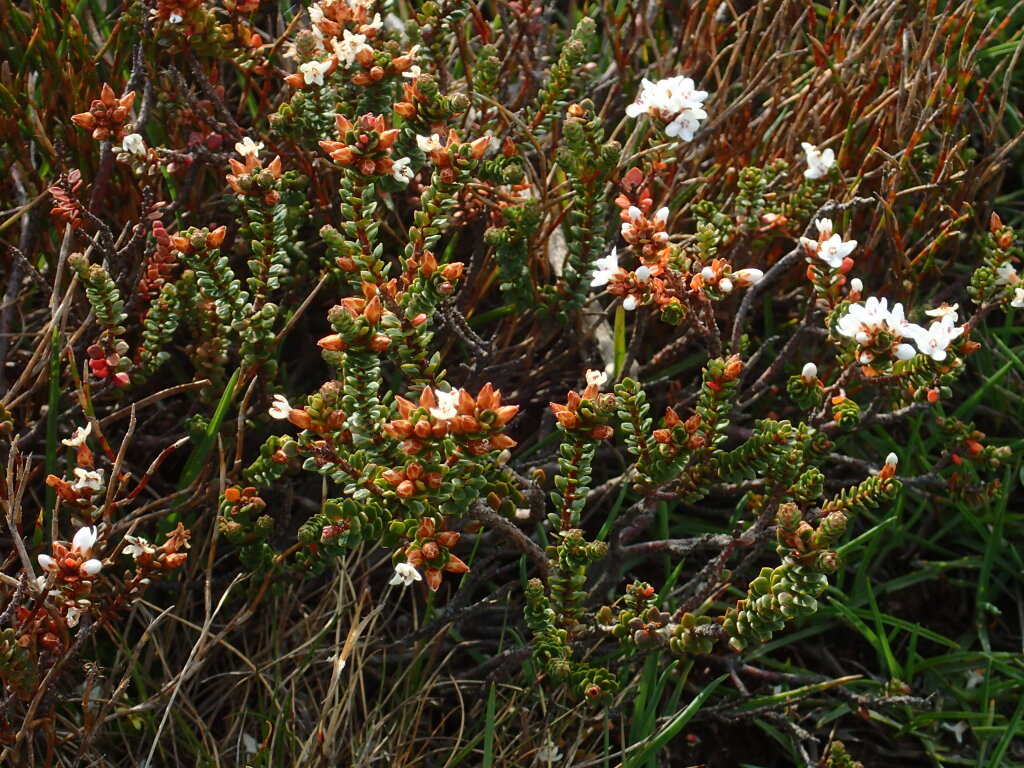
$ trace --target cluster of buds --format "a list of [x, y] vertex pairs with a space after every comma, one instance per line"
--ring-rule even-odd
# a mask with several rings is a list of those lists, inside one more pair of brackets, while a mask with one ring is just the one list
[[344, 40], [344, 33], [349, 30], [349, 34], [362, 38], [359, 42], [364, 43], [377, 37], [383, 26], [379, 14], [369, 15], [370, 3], [361, 1], [349, 2], [349, 0], [321, 0], [310, 5], [309, 12], [313, 28], [319, 39]]
[[690, 288], [695, 291], [703, 292], [711, 298], [717, 298], [729, 294], [736, 288], [744, 288], [759, 282], [764, 274], [762, 270], [754, 268], [745, 268], [734, 271], [725, 259], [715, 258], [710, 265], [705, 266], [691, 278]]
[[802, 408], [809, 408], [820, 404], [824, 387], [823, 382], [819, 379], [817, 366], [813, 362], [808, 362], [803, 367], [799, 375], [790, 377], [787, 383], [787, 391]]
[[173, 234], [170, 238], [171, 245], [175, 251], [185, 255], [190, 255], [204, 251], [211, 251], [220, 247], [223, 243], [227, 230], [225, 226], [221, 226], [211, 231], [204, 228], [193, 229], [188, 237]]
[[103, 563], [92, 556], [92, 550], [98, 538], [97, 527], [82, 527], [76, 533], [70, 544], [57, 541], [52, 544], [52, 556], [40, 553], [37, 558], [40, 566], [46, 574], [54, 574], [56, 583], [74, 585], [93, 578], [103, 569]]
[[381, 81], [386, 77], [400, 76], [414, 78], [420, 75], [419, 67], [414, 64], [418, 46], [413, 46], [408, 53], [396, 56], [390, 51], [377, 51], [365, 42], [361, 43], [356, 39], [343, 39], [331, 41], [336, 54], [343, 61], [347, 60], [348, 65], [356, 64], [363, 70], [352, 75], [351, 82], [356, 85], [365, 87]]
[[357, 118], [355, 125], [342, 115], [335, 116], [340, 141], [319, 141], [320, 145], [336, 163], [342, 166], [355, 168], [363, 177], [392, 175], [395, 179], [404, 183], [412, 177], [408, 158], [392, 159], [389, 152], [400, 134], [397, 128], [386, 129], [383, 116], [368, 113]]
[[624, 599], [625, 607], [616, 617], [610, 606], [603, 606], [598, 613], [598, 619], [608, 631], [621, 642], [643, 648], [651, 648], [663, 644], [666, 637], [664, 630], [670, 620], [669, 614], [661, 611], [655, 603], [656, 593], [653, 586], [645, 582], [636, 581], [627, 587]]
[[[666, 407], [665, 428], [654, 430], [653, 437], [658, 442], [662, 455], [667, 458], [675, 456], [683, 450], [696, 450], [709, 447], [716, 435], [716, 428], [720, 415], [716, 410], [697, 408], [697, 412], [684, 421], [672, 407]], [[713, 402], [724, 399], [735, 388], [743, 366], [738, 354], [726, 359], [717, 359], [709, 361], [704, 373], [703, 390], [702, 397], [706, 396]]]
[[443, 521], [440, 532], [433, 518], [427, 516], [418, 525], [415, 538], [405, 552], [408, 564], [421, 572], [428, 587], [435, 592], [442, 582], [442, 571], [458, 574], [469, 572], [469, 567], [459, 558], [449, 551], [460, 539], [460, 534], [446, 530]]
[[549, 405], [560, 427], [565, 430], [584, 434], [594, 440], [610, 439], [614, 433], [613, 427], [603, 423], [615, 409], [615, 396], [611, 393], [599, 393], [599, 387], [607, 379], [605, 374], [592, 371], [587, 371], [587, 385], [582, 393], [568, 391], [566, 404], [550, 403]]
[[419, 463], [413, 460], [403, 469], [389, 469], [384, 471], [381, 476], [388, 484], [392, 486], [400, 497], [405, 498], [427, 495], [430, 491], [440, 488], [442, 481], [442, 477], [439, 473], [427, 470]]
[[267, 504], [259, 495], [255, 487], [230, 487], [225, 489], [218, 520], [219, 531], [235, 544], [241, 545], [251, 538], [256, 538], [269, 533], [273, 526], [273, 519], [263, 513]]
[[127, 387], [130, 383], [130, 378], [127, 370], [131, 365], [131, 360], [127, 355], [129, 351], [129, 346], [124, 340], [111, 337], [105, 330], [99, 340], [87, 348], [88, 364], [92, 375], [98, 379], [110, 378], [115, 386], [120, 388]]
[[[166, 534], [167, 541], [157, 547], [140, 536], [125, 536], [128, 545], [123, 548], [121, 553], [132, 557], [140, 573], [165, 572], [179, 568], [186, 561], [189, 544], [190, 533], [180, 521], [174, 530]], [[229, 498], [229, 492], [238, 490], [230, 487], [225, 493], [225, 499]], [[252, 488], [245, 491], [254, 491]]]
[[[178, 263], [177, 257], [171, 241], [171, 237], [159, 217], [152, 220], [151, 229], [156, 246], [154, 253], [147, 259], [145, 268], [138, 285], [138, 294], [143, 300], [148, 301], [156, 297], [164, 285], [169, 282]], [[158, 216], [160, 212], [156, 212], [150, 216]]]
[[165, 22], [171, 25], [184, 25], [189, 28], [195, 23], [194, 16], [203, 10], [203, 0], [157, 0], [156, 4], [151, 13], [152, 19]]
[[660, 444], [677, 448], [683, 446], [690, 450], [695, 450], [705, 445], [704, 436], [698, 432], [702, 419], [698, 414], [693, 414], [684, 421], [672, 407], [667, 407], [665, 417], [665, 427], [653, 431], [653, 437]]
[[[271, 206], [280, 202], [280, 194], [277, 188], [282, 174], [281, 158], [277, 156], [264, 169], [258, 158], [258, 151], [247, 151], [242, 154], [244, 163], [230, 157], [229, 162], [232, 172], [225, 177], [228, 183], [236, 195], [259, 197], [264, 205]], [[249, 147], [241, 142], [237, 146]], [[247, 137], [246, 141], [252, 142]]]
[[468, 97], [461, 93], [446, 95], [440, 93], [435, 77], [427, 75], [420, 75], [416, 66], [402, 74], [408, 78], [413, 72], [417, 75], [403, 84], [403, 100], [395, 103], [394, 109], [403, 119], [427, 126], [442, 126], [447, 121], [464, 112], [470, 105]]
[[[88, 111], [72, 115], [71, 120], [77, 125], [92, 132], [92, 138], [98, 141], [114, 140], [119, 142], [130, 133], [130, 127], [127, 123], [130, 115], [130, 110], [136, 95], [133, 90], [118, 98], [108, 83], [104, 84], [100, 98], [93, 101]], [[201, 0], [195, 0], [196, 4]]]
[[426, 448], [428, 440], [438, 440], [450, 435], [459, 439], [473, 455], [481, 456], [493, 450], [501, 451], [515, 446], [516, 442], [507, 436], [502, 431], [518, 411], [518, 406], [501, 404], [501, 393], [487, 383], [481, 389], [475, 398], [463, 389], [453, 389], [448, 392], [427, 387], [421, 392], [418, 404], [396, 395], [396, 403], [400, 418], [384, 424], [383, 428], [389, 436], [402, 441], [400, 450], [413, 456]]
[[453, 184], [460, 173], [470, 168], [483, 157], [491, 137], [485, 136], [478, 138], [469, 143], [461, 143], [455, 131], [449, 131], [444, 142], [439, 134], [433, 134], [429, 137], [417, 136], [417, 144], [420, 150], [429, 156], [444, 184]]
[[419, 259], [414, 256], [407, 259], [405, 263], [406, 268], [403, 277], [403, 283], [408, 287], [418, 276], [431, 285], [437, 293], [443, 296], [451, 296], [455, 289], [454, 283], [463, 275], [464, 266], [463, 262], [453, 262], [439, 266], [433, 253], [429, 250], [424, 250]]
[[[816, 528], [802, 518], [799, 508], [794, 503], [785, 503], [779, 509], [777, 515], [778, 528], [776, 534], [781, 550], [798, 563], [805, 565], [812, 565], [822, 572], [833, 572], [839, 568], [839, 557], [832, 549], [844, 532], [847, 524], [847, 517], [842, 511], [832, 511], [821, 518]], [[891, 465], [887, 462], [882, 472], [895, 473], [895, 462]]]
[[[373, 292], [368, 298], [354, 297], [347, 297], [329, 311], [328, 318], [336, 332], [320, 339], [317, 343], [323, 349], [332, 352], [339, 352], [354, 346], [364, 347], [375, 353], [380, 353], [389, 347], [392, 342], [390, 338], [377, 330], [383, 314], [380, 298]], [[364, 295], [370, 290], [375, 291], [377, 286], [363, 282]]]
[[66, 176], [62, 176], [57, 183], [47, 189], [56, 204], [49, 212], [62, 224], [68, 224], [74, 229], [80, 229], [83, 224], [81, 203], [77, 200], [77, 194], [83, 183], [79, 169], [73, 169]]
[[662, 207], [651, 216], [654, 203], [642, 171], [636, 167], [632, 167], [624, 175], [622, 181], [622, 193], [617, 196], [615, 202], [620, 209], [620, 217], [623, 222], [621, 229], [622, 236], [633, 248], [643, 265], [649, 267], [653, 275], [658, 275], [666, 267], [670, 253], [668, 246], [669, 235], [666, 229], [669, 212], [668, 208]]

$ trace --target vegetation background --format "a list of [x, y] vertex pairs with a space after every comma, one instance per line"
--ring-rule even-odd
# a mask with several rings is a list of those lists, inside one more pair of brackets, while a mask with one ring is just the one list
[[[1024, 765], [1024, 464], [1024, 335], [1019, 314], [997, 312], [971, 337], [983, 344], [939, 412], [976, 425], [988, 446], [1008, 446], [1014, 454], [992, 477], [952, 476], [958, 448], [920, 412], [902, 423], [869, 423], [847, 438], [829, 479], [853, 478], [894, 450], [909, 481], [896, 501], [856, 520], [840, 551], [844, 562], [815, 615], [738, 657], [722, 652], [682, 660], [594, 643], [591, 661], [621, 668], [622, 689], [606, 707], [589, 707], [538, 680], [523, 619], [525, 566], [515, 552], [486, 550], [493, 540], [469, 533], [471, 574], [431, 595], [389, 586], [391, 554], [369, 545], [350, 550], [339, 565], [311, 579], [253, 580], [215, 526], [218, 493], [240, 479], [236, 450], [251, 462], [266, 436], [270, 389], [259, 383], [225, 420], [223, 393], [233, 386], [229, 369], [198, 368], [180, 333], [160, 374], [121, 393], [106, 382], [93, 387], [91, 401], [115, 449], [128, 435], [125, 465], [137, 478], [160, 456], [162, 461], [131, 521], [155, 532], [169, 513], [192, 529], [192, 547], [186, 565], [75, 645], [62, 674], [29, 709], [8, 691], [0, 704], [0, 740], [12, 765], [175, 766], [391, 765], [396, 766], [735, 766], [848, 765], [831, 746], [838, 740], [865, 766]], [[698, 199], [735, 200], [739, 183], [735, 169], [796, 157], [802, 140], [836, 140], [845, 191], [873, 199], [854, 219], [868, 274], [913, 283], [909, 292], [962, 303], [993, 210], [1010, 226], [1024, 227], [1022, 136], [1024, 9], [1010, 2], [656, 2], [649, 0], [444, 2], [439, 6], [396, 0], [387, 11], [413, 25], [463, 8], [445, 40], [450, 93], [473, 94], [472, 54], [488, 41], [501, 51], [495, 111], [525, 115], [582, 15], [597, 20], [597, 39], [553, 104], [591, 97], [609, 135], [628, 145], [632, 124], [623, 117], [643, 78], [690, 74], [711, 94], [699, 145], [705, 163], [685, 166], [664, 192], [676, 226], [685, 229]], [[59, 438], [81, 423], [81, 384], [65, 364], [69, 348], [80, 366], [96, 328], [80, 291], [57, 333], [51, 319], [68, 283], [66, 226], [49, 213], [60, 202], [50, 188], [77, 169], [87, 218], [101, 221], [125, 262], [108, 266], [132, 307], [142, 256], [154, 250], [153, 232], [132, 230], [164, 199], [162, 221], [171, 231], [235, 221], [224, 183], [230, 147], [245, 134], [262, 141], [309, 177], [307, 242], [329, 214], [338, 180], [310, 160], [319, 150], [272, 131], [269, 118], [288, 97], [286, 42], [308, 17], [293, 3], [178, 3], [187, 13], [200, 4], [230, 29], [199, 31], [184, 45], [159, 32], [150, 14], [175, 4], [105, 0], [0, 0], [0, 265], [0, 364], [7, 512], [18, 497], [23, 537], [39, 546], [45, 526], [32, 522], [54, 499], [42, 478], [57, 467]], [[512, 430], [520, 472], [554, 466], [553, 431], [531, 431], [595, 359], [593, 342], [526, 312], [488, 277], [494, 254], [479, 247], [486, 221], [466, 205], [462, 225], [442, 246], [474, 268], [460, 292], [461, 307], [491, 352], [483, 375], [523, 410]], [[136, 92], [135, 116], [148, 145], [166, 150], [160, 176], [143, 183], [69, 118], [86, 110], [105, 83]], [[325, 376], [315, 340], [329, 330], [323, 318], [337, 297], [319, 293], [313, 260], [282, 303], [291, 335], [276, 357], [289, 392], [310, 392]], [[706, 354], [665, 352], [675, 331], [654, 328], [629, 351], [661, 404], [698, 380]], [[664, 539], [731, 532], [731, 500], [713, 497], [695, 514], [680, 515], [663, 504], [651, 529]], [[320, 478], [284, 481], [264, 496], [283, 530], [293, 531], [320, 504]], [[786, 288], [780, 287], [757, 318], [760, 342], [790, 327]], [[545, 174], [554, 154], [548, 147], [532, 158], [549, 222], [556, 220], [564, 191]], [[585, 522], [596, 532], [617, 514], [626, 497], [613, 486]], [[637, 565], [631, 574], [662, 582], [679, 577], [667, 554]], [[31, 480], [14, 494], [15, 440]], [[602, 454], [596, 484], [618, 473], [618, 455]], [[445, 339], [440, 345], [452, 370], [469, 359]], [[6, 575], [19, 571], [12, 542], [0, 542]], [[549, 241], [535, 233], [536, 278]], [[256, 47], [242, 39], [243, 26], [261, 35]], [[187, 435], [195, 447], [164, 451]], [[5, 582], [5, 608], [16, 588]]]

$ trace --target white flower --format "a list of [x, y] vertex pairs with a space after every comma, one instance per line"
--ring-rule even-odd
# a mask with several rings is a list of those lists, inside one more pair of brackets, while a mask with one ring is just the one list
[[319, 3], [313, 3], [308, 10], [311, 22], [317, 24], [325, 20], [324, 13]]
[[900, 337], [914, 337], [925, 330], [917, 324], [910, 323], [905, 316], [903, 307], [901, 303], [897, 303], [893, 307], [889, 314], [887, 323], [891, 331], [896, 335]]
[[622, 305], [624, 310], [629, 311], [635, 310], [638, 305], [638, 301], [636, 297], [629, 295], [623, 301]]
[[95, 526], [80, 528], [76, 533], [72, 541], [71, 552], [79, 555], [83, 558], [88, 558], [91, 554], [91, 550], [97, 539], [98, 533]]
[[716, 273], [714, 269], [710, 266], [706, 266], [702, 268], [702, 269], [700, 274], [704, 281], [710, 282], [716, 280]]
[[126, 535], [124, 539], [130, 543], [122, 549], [122, 554], [129, 555], [136, 559], [143, 554], [155, 554], [156, 550], [145, 538]]
[[941, 727], [952, 732], [960, 745], [963, 741], [963, 734], [971, 729], [970, 725], [964, 720], [962, 720], [953, 725], [947, 722], [942, 723]]
[[885, 460], [886, 464], [893, 467], [897, 466], [899, 461], [898, 457], [895, 452], [890, 452], [887, 456]]
[[141, 157], [145, 157], [147, 153], [147, 149], [143, 138], [137, 133], [132, 133], [124, 137], [121, 144], [123, 150], [131, 154]]
[[517, 508], [515, 511], [515, 517], [520, 520], [529, 520], [531, 517], [531, 510], [527, 508]]
[[331, 65], [330, 60], [319, 62], [321, 61], [312, 60], [299, 65], [299, 71], [303, 76], [304, 81], [307, 85], [311, 84], [324, 85], [324, 76]]
[[647, 266], [643, 265], [638, 267], [634, 274], [639, 282], [646, 285], [651, 279], [651, 271]]
[[366, 36], [361, 34], [354, 34], [346, 29], [341, 40], [336, 39], [332, 39], [331, 43], [335, 54], [338, 58], [339, 64], [345, 67], [351, 67], [356, 61], [357, 56], [362, 50], [371, 47], [366, 44]]
[[618, 271], [617, 249], [613, 248], [609, 255], [605, 257], [597, 259], [594, 264], [597, 269], [594, 274], [591, 283], [591, 287], [600, 287], [606, 285], [610, 280]]
[[845, 258], [857, 247], [857, 240], [844, 241], [840, 234], [833, 234], [833, 222], [827, 218], [815, 220], [820, 237], [816, 240], [805, 237], [800, 237], [800, 242], [808, 252], [826, 262], [830, 268], [837, 269], [841, 267]]
[[538, 749], [535, 756], [538, 761], [550, 763], [556, 762], [561, 760], [563, 756], [558, 747], [551, 742], [548, 738], [543, 745]]
[[940, 319], [945, 319], [948, 317], [954, 324], [958, 319], [957, 311], [960, 305], [956, 304], [950, 305], [947, 303], [943, 303], [940, 307], [926, 311], [925, 314], [928, 316]]
[[265, 148], [262, 142], [255, 142], [248, 136], [243, 138], [241, 142], [236, 143], [234, 146], [236, 152], [244, 158], [249, 156], [258, 157], [258, 153]]
[[413, 79], [420, 77], [422, 73], [421, 66], [413, 64], [401, 74], [403, 77]]
[[441, 142], [440, 135], [435, 133], [429, 137], [419, 136], [416, 139], [418, 148], [425, 153], [443, 149], [443, 143]]
[[834, 269], [841, 267], [845, 258], [857, 247], [857, 240], [843, 241], [839, 234], [834, 234], [827, 240], [818, 244], [816, 255]]
[[77, 478], [71, 487], [77, 491], [82, 491], [89, 489], [93, 491], [97, 491], [101, 489], [103, 485], [103, 470], [94, 471], [90, 471], [80, 467], [74, 467], [73, 472]]
[[1013, 265], [1008, 262], [996, 268], [996, 277], [995, 284], [1000, 285], [1015, 284], [1020, 279]]
[[392, 175], [395, 180], [406, 185], [413, 178], [414, 174], [412, 170], [409, 166], [411, 161], [409, 158], [400, 158], [394, 162], [392, 169]]
[[804, 172], [804, 176], [809, 179], [817, 179], [826, 176], [829, 170], [834, 164], [835, 161], [833, 149], [826, 149], [822, 152], [815, 146], [807, 142], [802, 142], [801, 146], [805, 153], [808, 167]]
[[[374, 29], [379, 30], [383, 28], [383, 22], [379, 13], [375, 13], [373, 18], [371, 21], [364, 25]], [[413, 47], [418, 49], [418, 45]]]
[[413, 582], [422, 580], [422, 576], [416, 569], [416, 568], [407, 562], [399, 563], [395, 566], [395, 573], [389, 581], [390, 585], [410, 586]]
[[437, 419], [442, 420], [447, 420], [455, 418], [458, 414], [458, 405], [460, 394], [460, 390], [456, 388], [448, 392], [436, 389], [434, 391], [434, 395], [437, 402], [437, 406], [429, 409], [432, 416]]
[[91, 422], [88, 422], [84, 429], [80, 427], [76, 428], [70, 439], [63, 439], [61, 442], [65, 445], [71, 447], [78, 447], [84, 445], [88, 436], [91, 432], [92, 426]]
[[599, 387], [605, 383], [608, 378], [605, 372], [590, 369], [586, 371], [585, 378], [588, 386], [592, 386], [595, 385]]
[[691, 141], [702, 120], [707, 117], [703, 104], [708, 95], [706, 91], [697, 90], [693, 80], [687, 77], [680, 76], [652, 82], [644, 78], [636, 101], [626, 107], [626, 115], [633, 118], [646, 114], [666, 122], [665, 133], [670, 137], [677, 137], [685, 141]]
[[1024, 287], [1015, 288], [1015, 290], [1013, 299], [1011, 299], [1010, 304], [1011, 307], [1020, 308], [1024, 308]]
[[103, 565], [101, 561], [97, 559], [88, 559], [80, 567], [80, 571], [89, 576], [93, 576], [99, 573], [102, 569]]
[[811, 382], [817, 378], [817, 366], [812, 362], [808, 362], [802, 367], [801, 378], [806, 382]]
[[179, 24], [183, 21], [183, 17], [179, 14], [175, 12], [170, 14], [167, 21], [171, 24]]
[[954, 339], [962, 335], [964, 331], [963, 326], [956, 327], [953, 320], [947, 317], [932, 323], [926, 330], [918, 326], [913, 334], [914, 341], [920, 351], [937, 362], [945, 361], [947, 355], [947, 350]]
[[51, 556], [44, 554], [39, 554], [37, 557], [39, 564], [45, 572], [55, 572], [58, 567], [57, 561]]
[[971, 669], [973, 670], [968, 670], [967, 677], [965, 684], [965, 689], [973, 689], [979, 686], [985, 679], [984, 669]]
[[73, 606], [68, 607], [67, 612], [65, 617], [67, 626], [70, 628], [74, 628], [79, 622], [81, 611], [77, 606], [71, 605]]
[[287, 399], [281, 394], [274, 395], [273, 403], [269, 409], [269, 415], [275, 419], [288, 419], [292, 408]]
[[741, 287], [749, 286], [757, 283], [763, 278], [764, 274], [762, 270], [754, 268], [745, 268], [734, 272], [733, 277], [737, 285]]
[[886, 299], [878, 299], [874, 297], [869, 297], [864, 304], [852, 304], [845, 315], [838, 319], [836, 329], [839, 334], [856, 340], [858, 344], [864, 346], [870, 343], [874, 334], [885, 329], [889, 315]]

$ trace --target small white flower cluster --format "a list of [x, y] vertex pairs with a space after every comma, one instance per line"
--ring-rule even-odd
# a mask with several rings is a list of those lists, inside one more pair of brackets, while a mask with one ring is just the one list
[[706, 91], [697, 90], [693, 80], [687, 77], [678, 76], [653, 82], [643, 78], [641, 91], [635, 102], [626, 107], [626, 115], [633, 118], [646, 114], [667, 123], [665, 130], [666, 135], [688, 142], [692, 140], [701, 120], [707, 118], [707, 114], [703, 108], [703, 104], [708, 95]]
[[805, 154], [808, 167], [804, 172], [804, 177], [808, 179], [819, 179], [826, 176], [835, 163], [835, 157], [832, 149], [819, 150], [816, 146], [807, 142], [802, 142], [801, 146]]
[[404, 157], [394, 161], [392, 168], [392, 175], [395, 180], [403, 184], [407, 184], [413, 178], [414, 173], [410, 166], [411, 161], [410, 158]]
[[62, 444], [71, 447], [79, 447], [85, 444], [87, 438], [90, 434], [92, 429], [92, 425], [90, 421], [84, 428], [77, 427], [72, 434], [71, 438], [61, 440]]
[[292, 407], [284, 395], [278, 394], [274, 394], [273, 401], [268, 411], [270, 416], [275, 419], [285, 419], [289, 418]]
[[332, 61], [329, 59], [324, 61], [311, 60], [300, 64], [298, 68], [303, 77], [305, 84], [309, 85], [313, 84], [320, 85], [324, 85], [324, 76], [332, 66]]
[[148, 151], [144, 139], [139, 133], [131, 133], [124, 137], [121, 143], [122, 149], [126, 152], [137, 157], [146, 158]]
[[593, 276], [591, 283], [591, 287], [601, 287], [606, 285], [617, 272], [619, 270], [617, 252], [617, 248], [613, 248], [607, 257], [597, 259], [594, 264], [597, 268]]
[[[98, 532], [95, 526], [79, 528], [73, 539], [70, 554], [79, 556], [83, 561], [80, 566], [80, 570], [84, 575], [93, 576], [99, 573], [102, 569], [103, 565], [101, 561], [91, 557], [92, 549], [98, 537]], [[59, 564], [55, 558], [44, 554], [38, 554], [37, 560], [44, 571], [53, 573], [58, 570]]]
[[716, 270], [710, 266], [705, 266], [700, 273], [703, 280], [707, 283], [715, 286], [721, 293], [728, 294], [736, 287], [747, 287], [760, 281], [764, 275], [762, 270], [754, 268], [745, 268], [732, 272], [732, 278], [724, 277], [718, 279]]
[[1005, 263], [996, 269], [995, 285], [1008, 285], [1014, 287], [1014, 296], [1010, 302], [1010, 306], [1017, 308], [1024, 308], [1024, 283], [1011, 263]]
[[81, 467], [75, 467], [73, 470], [76, 479], [72, 486], [75, 491], [82, 492], [88, 490], [95, 492], [101, 490], [104, 484], [104, 470], [93, 471], [87, 470]]
[[808, 253], [822, 260], [832, 269], [838, 269], [842, 266], [844, 259], [852, 253], [858, 244], [856, 240], [844, 241], [841, 235], [833, 233], [833, 222], [830, 218], [815, 219], [815, 224], [819, 232], [819, 236], [817, 240], [805, 237], [800, 237], [800, 243]]
[[437, 405], [429, 410], [430, 414], [435, 418], [441, 420], [448, 420], [453, 419], [459, 414], [458, 405], [461, 393], [458, 388], [453, 388], [449, 393], [438, 389], [433, 390]]
[[655, 230], [650, 236], [651, 241], [657, 245], [662, 246], [668, 243], [669, 235], [663, 228], [667, 221], [670, 212], [667, 207], [658, 208], [652, 219], [648, 220], [637, 206], [630, 206], [627, 210], [628, 219], [623, 222], [620, 229], [622, 237], [631, 243], [637, 232], [638, 227], [644, 228], [653, 225]]
[[[870, 297], [862, 304], [852, 304], [845, 315], [839, 318], [836, 327], [838, 333], [854, 340], [863, 348], [858, 357], [859, 363], [868, 364], [874, 359], [874, 352], [867, 348], [874, 346], [878, 333], [887, 333], [894, 338], [893, 353], [898, 360], [911, 360], [919, 351], [937, 362], [945, 361], [950, 343], [964, 333], [964, 328], [955, 325], [958, 318], [956, 313], [957, 305], [940, 307], [927, 313], [938, 318], [927, 328], [910, 322], [906, 319], [902, 304], [898, 303], [889, 310], [887, 300]], [[901, 340], [910, 339], [916, 344], [917, 350], [911, 345]]]
[[264, 144], [261, 142], [254, 142], [251, 138], [247, 136], [233, 146], [236, 151], [243, 159], [250, 156], [257, 158], [260, 151], [264, 149]]
[[396, 565], [394, 574], [388, 583], [395, 586], [400, 585], [404, 587], [409, 586], [416, 581], [421, 581], [423, 577], [415, 567], [406, 562], [401, 562]]
[[[331, 43], [334, 53], [338, 60], [340, 65], [347, 68], [354, 65], [359, 54], [365, 49], [371, 48], [366, 42], [366, 36], [362, 34], [355, 34], [346, 29], [342, 34], [342, 39], [332, 39]], [[378, 14], [376, 20], [379, 24], [380, 18]]]

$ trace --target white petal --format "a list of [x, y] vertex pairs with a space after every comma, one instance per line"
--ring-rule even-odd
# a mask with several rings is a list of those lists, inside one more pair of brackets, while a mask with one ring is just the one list
[[80, 565], [80, 570], [87, 575], [92, 576], [98, 574], [101, 570], [103, 566], [102, 562], [97, 559], [89, 559]]
[[98, 534], [95, 527], [82, 527], [76, 533], [72, 542], [72, 551], [78, 553], [84, 557], [88, 557], [97, 538]]

